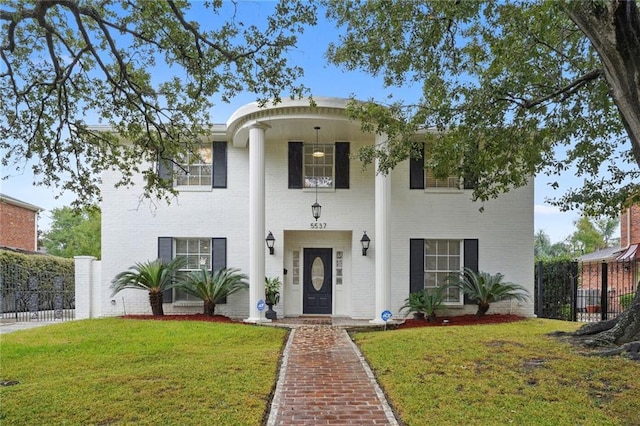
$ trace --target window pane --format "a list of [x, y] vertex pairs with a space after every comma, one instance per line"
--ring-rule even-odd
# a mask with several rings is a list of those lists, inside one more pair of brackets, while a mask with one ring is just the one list
[[434, 256], [426, 256], [426, 270], [433, 270], [437, 269], [437, 258]]
[[439, 241], [437, 245], [437, 254], [440, 255], [448, 255], [448, 243], [445, 239], [444, 241]]
[[437, 269], [440, 270], [449, 270], [449, 266], [448, 257], [443, 257], [445, 256], [441, 257], [438, 257], [437, 265]]
[[460, 242], [458, 241], [451, 241], [449, 245], [449, 254], [452, 255], [460, 255]]

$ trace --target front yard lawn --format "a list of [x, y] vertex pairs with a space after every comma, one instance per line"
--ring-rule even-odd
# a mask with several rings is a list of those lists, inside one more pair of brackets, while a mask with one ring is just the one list
[[549, 320], [529, 319], [513, 323], [492, 325], [428, 327], [372, 333], [356, 333], [354, 338], [376, 375], [386, 394], [406, 425], [472, 425], [640, 425], [640, 363], [620, 358], [587, 357], [579, 354], [578, 349], [545, 335], [555, 330], [573, 331], [581, 324]]
[[114, 318], [71, 322], [3, 335], [0, 350], [0, 382], [13, 385], [0, 387], [0, 424], [15, 425], [161, 424], [166, 425], [261, 425], [266, 411], [270, 394], [274, 387], [279, 357], [287, 336], [286, 330], [269, 327], [185, 321], [143, 321]]

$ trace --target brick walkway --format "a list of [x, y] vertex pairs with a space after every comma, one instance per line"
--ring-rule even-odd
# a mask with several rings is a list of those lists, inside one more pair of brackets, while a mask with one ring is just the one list
[[269, 426], [282, 425], [397, 425], [395, 418], [373, 376], [357, 348], [344, 329], [325, 325], [300, 326], [292, 330], [284, 355], [281, 370], [268, 421]]

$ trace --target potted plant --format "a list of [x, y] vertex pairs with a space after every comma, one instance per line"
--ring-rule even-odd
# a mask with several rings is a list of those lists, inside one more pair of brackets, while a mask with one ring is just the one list
[[600, 311], [600, 305], [587, 305], [586, 308], [587, 313], [593, 314], [594, 313], [599, 313]]
[[265, 317], [272, 320], [277, 320], [277, 313], [273, 310], [273, 306], [278, 305], [280, 298], [280, 288], [282, 284], [279, 277], [265, 277], [265, 302], [268, 307]]

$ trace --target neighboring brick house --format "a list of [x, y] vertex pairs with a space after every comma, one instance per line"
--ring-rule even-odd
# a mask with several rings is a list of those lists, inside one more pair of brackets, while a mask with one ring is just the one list
[[3, 194], [0, 194], [0, 246], [31, 251], [37, 251], [37, 221], [38, 213], [44, 209]]
[[638, 267], [640, 259], [640, 205], [634, 205], [624, 209], [621, 214], [620, 223], [621, 234], [620, 239], [620, 246], [608, 248], [584, 255], [580, 259], [582, 267], [579, 284], [580, 288], [589, 292], [590, 296], [586, 296], [587, 300], [582, 303], [579, 302], [578, 307], [585, 307], [594, 304], [600, 305], [598, 290], [602, 285], [603, 274], [602, 269], [604, 263], [607, 268], [608, 299], [609, 309], [615, 311], [619, 310], [619, 296], [634, 293], [637, 289], [640, 278], [640, 271]]
[[[135, 188], [113, 187], [120, 177], [113, 170], [102, 173], [102, 261], [76, 257], [77, 284], [90, 307], [75, 313], [79, 316], [108, 316], [150, 312], [146, 292], [126, 290], [111, 298], [110, 281], [136, 262], [181, 256], [188, 260], [188, 270], [225, 266], [238, 268], [249, 276], [250, 290], [230, 296], [227, 303], [215, 306], [218, 313], [255, 322], [263, 317], [256, 304], [264, 295], [264, 278], [277, 276], [285, 283], [277, 309], [279, 316], [322, 315], [344, 316], [381, 322], [380, 313], [389, 308], [395, 316], [410, 292], [443, 284], [446, 276], [465, 267], [504, 275], [506, 280], [524, 285], [532, 296], [529, 302], [503, 302], [492, 304], [491, 313], [510, 313], [533, 316], [533, 206], [534, 182], [485, 202], [471, 201], [473, 181], [456, 177], [436, 181], [424, 167], [424, 160], [403, 161], [389, 175], [375, 174], [373, 165], [364, 170], [354, 155], [362, 146], [384, 144], [385, 136], [362, 132], [360, 124], [346, 118], [347, 99], [317, 98], [313, 108], [306, 100], [287, 100], [275, 106], [259, 107], [256, 103], [242, 106], [224, 124], [212, 125], [212, 135], [202, 140], [196, 162], [186, 166], [187, 159], [175, 160], [181, 167], [162, 161], [157, 166], [180, 193], [171, 204], [141, 201], [142, 176], [135, 176]], [[202, 302], [176, 290], [166, 295], [164, 313], [186, 313], [202, 311]], [[474, 313], [477, 307], [466, 302], [458, 290], [450, 290], [446, 303], [448, 315]], [[264, 243], [267, 235], [275, 239], [273, 254]], [[320, 218], [312, 217], [312, 204], [321, 205]], [[364, 231], [370, 239], [370, 248], [363, 254]], [[95, 130], [110, 131], [96, 125]]]

